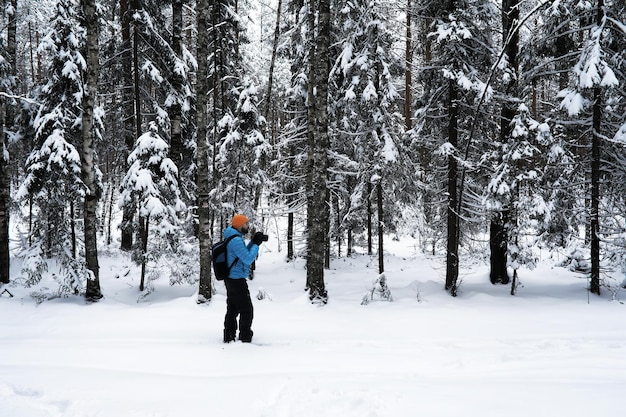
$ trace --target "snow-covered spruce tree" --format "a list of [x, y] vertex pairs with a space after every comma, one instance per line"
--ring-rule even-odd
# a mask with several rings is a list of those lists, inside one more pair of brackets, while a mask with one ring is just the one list
[[287, 232], [287, 260], [292, 260], [296, 255], [295, 245], [296, 237], [296, 221], [295, 214], [305, 212], [306, 197], [303, 185], [305, 181], [306, 137], [306, 120], [307, 78], [306, 71], [309, 51], [306, 47], [307, 37], [307, 15], [303, 0], [292, 0], [288, 2], [285, 34], [286, 40], [285, 54], [291, 65], [290, 70], [291, 78], [290, 85], [285, 94], [285, 109], [286, 121], [275, 146], [276, 152], [273, 177], [275, 185], [270, 197], [274, 204], [285, 204], [288, 217]]
[[[485, 83], [493, 58], [492, 36], [491, 31], [497, 15], [495, 5], [486, 1], [449, 0], [445, 2], [429, 1], [421, 4], [420, 16], [428, 22], [433, 22], [429, 36], [431, 40], [431, 61], [417, 70], [421, 93], [416, 98], [419, 104], [413, 136], [423, 148], [416, 150], [418, 154], [423, 154], [428, 158], [435, 156], [439, 166], [434, 166], [425, 175], [426, 182], [444, 173], [446, 180], [445, 189], [438, 190], [448, 198], [445, 203], [447, 244], [446, 253], [446, 288], [452, 295], [456, 295], [459, 270], [459, 246], [461, 242], [461, 218], [470, 219], [468, 210], [469, 196], [481, 194], [477, 190], [481, 186], [467, 169], [478, 162], [480, 154], [479, 138], [488, 138], [493, 129], [488, 117], [491, 113], [490, 100], [484, 100], [481, 108], [477, 109], [475, 104], [488, 87]], [[469, 231], [472, 223], [465, 223], [463, 229]], [[483, 221], [474, 219], [478, 223]]]
[[[500, 117], [498, 141], [495, 141], [492, 156], [496, 164], [502, 164], [505, 158], [503, 154], [516, 147], [512, 121], [519, 107], [520, 100], [519, 77], [519, 65], [520, 33], [519, 28], [520, 6], [517, 0], [502, 0], [502, 34], [500, 47], [502, 51], [498, 65], [498, 81], [495, 87], [499, 91]], [[490, 280], [492, 284], [508, 284], [510, 280], [507, 263], [511, 208], [514, 203], [514, 193], [509, 192], [505, 187], [497, 188], [487, 187], [488, 198], [492, 203], [488, 209], [490, 213], [490, 233], [489, 237], [490, 255]], [[512, 181], [509, 177], [504, 175], [509, 173], [506, 169], [502, 172], [496, 169], [497, 177], [505, 182]], [[496, 74], [492, 71], [492, 77]]]
[[[178, 232], [180, 224], [179, 217], [186, 207], [180, 198], [180, 191], [178, 187], [178, 171], [172, 160], [168, 157], [169, 145], [159, 136], [157, 123], [152, 123], [149, 130], [137, 139], [134, 150], [129, 157], [129, 169], [121, 184], [120, 208], [130, 205], [138, 214], [138, 221], [135, 227], [139, 230], [140, 240], [140, 245], [135, 252], [135, 258], [142, 267], [140, 287], [140, 291], [144, 291], [145, 287], [146, 266], [148, 262], [155, 260], [163, 250], [174, 251], [169, 246]], [[152, 245], [148, 246], [149, 236]]]
[[[542, 238], [541, 231], [546, 229], [553, 219], [554, 200], [555, 195], [552, 191], [550, 178], [545, 174], [567, 162], [562, 148], [554, 138], [549, 123], [545, 122], [540, 123], [533, 119], [526, 104], [520, 104], [510, 122], [511, 126], [510, 134], [505, 140], [498, 143], [497, 152], [493, 152], [499, 162], [494, 166], [490, 181], [485, 191], [485, 208], [497, 213], [506, 209], [505, 240], [494, 239], [504, 245], [505, 257], [503, 268], [513, 268], [513, 280], [510, 293], [514, 295], [518, 282], [518, 269], [523, 266], [533, 270], [536, 263], [535, 247]], [[497, 281], [491, 276], [492, 283], [509, 283], [502, 280]]]
[[539, 228], [538, 232], [544, 244], [551, 248], [556, 247], [565, 247], [572, 237], [578, 234], [580, 214], [580, 196], [584, 195], [584, 171], [575, 167], [575, 148], [568, 146], [568, 141], [582, 135], [581, 128], [568, 123], [563, 123], [563, 117], [559, 113], [557, 95], [559, 90], [567, 88], [569, 81], [570, 71], [574, 64], [574, 56], [569, 52], [577, 48], [575, 43], [577, 22], [574, 5], [571, 1], [547, 3], [542, 7], [528, 10], [524, 7], [523, 14], [534, 13], [537, 18], [526, 21], [520, 59], [520, 84], [524, 89], [525, 99], [531, 117], [537, 120], [550, 120], [554, 149], [559, 149], [560, 155], [557, 163], [548, 164], [543, 172], [543, 199], [557, 204], [550, 214], [550, 222]]
[[[603, 220], [603, 239], [607, 246], [604, 256], [613, 265], [623, 270], [626, 263], [626, 222], [623, 215], [626, 211], [626, 153], [624, 149], [626, 145], [626, 121], [623, 117], [626, 113], [625, 89], [626, 69], [623, 65], [619, 66], [615, 65], [613, 67], [620, 84], [614, 88], [608, 100], [607, 113], [610, 109], [610, 118], [612, 126], [615, 126], [616, 132], [614, 136], [605, 142], [607, 159], [604, 169], [606, 177], [612, 179], [605, 182], [607, 186], [603, 195], [603, 207], [613, 211], [607, 213]], [[624, 62], [626, 58], [626, 35], [611, 37], [610, 49], [614, 52], [611, 62]], [[618, 17], [621, 22], [626, 21], [626, 4], [622, 2], [619, 8], [615, 2], [612, 7], [612, 14]]]
[[257, 91], [252, 82], [244, 80], [239, 44], [242, 32], [240, 16], [237, 14], [234, 0], [220, 0], [211, 6], [210, 48], [208, 71], [210, 96], [209, 101], [209, 156], [213, 161], [213, 165], [209, 167], [209, 173], [212, 183], [211, 199], [219, 232], [234, 212], [244, 212], [251, 216], [255, 212], [257, 195], [260, 186], [265, 180], [263, 169], [263, 160], [269, 152], [269, 147], [265, 140], [262, 132], [265, 122], [257, 107]]
[[59, 0], [56, 6], [55, 13], [51, 21], [50, 30], [42, 40], [41, 48], [50, 54], [51, 60], [47, 74], [48, 82], [43, 86], [40, 97], [41, 105], [35, 120], [36, 146], [26, 161], [27, 175], [16, 196], [22, 201], [30, 196], [38, 212], [32, 238], [42, 243], [46, 257], [58, 257], [65, 272], [59, 279], [61, 295], [83, 291], [88, 273], [83, 262], [77, 262], [76, 211], [80, 201], [85, 197], [86, 187], [81, 178], [81, 158], [77, 147], [82, 146], [81, 120], [82, 114], [83, 80], [87, 64], [82, 53], [86, 40], [86, 31], [79, 18], [79, 5], [77, 0]]
[[[196, 69], [197, 65], [194, 57], [186, 47], [183, 41], [184, 24], [183, 13], [185, 0], [172, 0], [172, 26], [171, 45], [172, 53], [170, 58], [173, 62], [173, 68], [169, 74], [165, 88], [166, 98], [164, 104], [169, 117], [171, 149], [172, 158], [181, 172], [181, 183], [192, 178], [193, 152], [192, 134], [195, 123], [193, 114], [195, 103], [194, 95], [191, 89], [190, 72]], [[189, 183], [185, 187], [190, 194], [194, 187]], [[185, 199], [191, 201], [191, 196], [187, 195]]]
[[[122, 42], [115, 44], [114, 55], [110, 62], [122, 70], [118, 72], [123, 75], [120, 100], [124, 123], [123, 134], [128, 153], [132, 150], [133, 142], [148, 128], [143, 115], [157, 115], [146, 119], [156, 121], [160, 128], [160, 134], [168, 143], [172, 143], [172, 158], [181, 170], [180, 185], [184, 200], [191, 203], [194, 186], [191, 182], [194, 166], [192, 162], [193, 145], [194, 102], [189, 74], [196, 65], [195, 59], [182, 42], [181, 29], [181, 2], [167, 3], [151, 0], [144, 1], [124, 0], [120, 2]], [[122, 248], [130, 249], [132, 242], [132, 234], [128, 226], [133, 222], [133, 213], [125, 213], [122, 225]], [[172, 15], [171, 26], [169, 21], [166, 15]]]
[[241, 92], [234, 115], [228, 113], [217, 123], [217, 128], [220, 133], [220, 141], [215, 158], [215, 168], [219, 174], [214, 191], [213, 197], [222, 203], [222, 207], [242, 213], [255, 213], [257, 207], [255, 199], [258, 194], [258, 190], [267, 180], [263, 167], [264, 158], [268, 157], [271, 150], [263, 135], [264, 118], [260, 115], [257, 105], [257, 91], [255, 85], [249, 84]]
[[[567, 1], [551, 3], [541, 11], [542, 24], [533, 34], [541, 59], [531, 70], [535, 75], [533, 84], [542, 86], [537, 100], [547, 104], [534, 106], [537, 112], [551, 118], [554, 124], [553, 135], [561, 144], [568, 162], [549, 172], [556, 191], [553, 223], [546, 231], [552, 241], [565, 245], [571, 240], [578, 247], [572, 251], [580, 252], [579, 242], [585, 242], [586, 259], [590, 259], [591, 291], [598, 294], [600, 290], [600, 249], [615, 253], [603, 241], [608, 242], [613, 236], [614, 216], [608, 203], [618, 183], [612, 176], [622, 171], [621, 148], [611, 140], [618, 137], [619, 128], [624, 121], [624, 40], [624, 4], [620, 2], [598, 0], [594, 2]], [[584, 225], [584, 240], [579, 234]]]
[[[549, 242], [559, 240], [563, 246], [563, 234], [567, 227], [560, 219], [564, 218], [554, 207], [567, 201], [568, 191], [562, 187], [563, 179], [572, 173], [572, 158], [566, 152], [563, 140], [562, 128], [555, 129], [554, 114], [541, 111], [537, 104], [537, 73], [550, 74], [547, 78], [554, 76], [554, 84], [567, 86], [567, 67], [563, 66], [573, 42], [568, 32], [571, 25], [567, 19], [547, 18], [547, 34], [533, 26], [536, 18], [545, 12], [542, 6], [523, 8], [523, 17], [517, 10], [520, 6], [514, 2], [505, 2], [504, 7], [502, 47], [501, 57], [492, 76], [499, 81], [492, 83], [498, 92], [501, 109], [499, 140], [490, 149], [486, 159], [492, 161], [490, 183], [485, 189], [486, 208], [492, 212], [490, 241], [491, 251], [491, 269], [490, 278], [492, 283], [505, 283], [509, 282], [508, 269], [512, 268], [514, 272], [511, 294], [515, 292], [518, 270], [522, 264], [532, 268], [536, 262], [533, 247], [540, 240]], [[570, 11], [556, 4], [547, 16], [568, 16]], [[564, 55], [564, 59], [554, 60], [555, 53]], [[553, 239], [552, 234], [559, 234], [559, 239]], [[523, 34], [521, 42], [519, 33]]]
[[619, 2], [599, 0], [592, 6], [582, 7], [579, 19], [590, 24], [580, 29], [588, 31], [588, 36], [584, 39], [578, 60], [573, 69], [573, 85], [559, 93], [563, 100], [561, 104], [570, 117], [578, 116], [576, 120], [587, 128], [587, 144], [591, 157], [587, 165], [590, 172], [590, 200], [588, 209], [589, 219], [591, 271], [590, 291], [600, 295], [601, 249], [601, 239], [607, 233], [601, 229], [601, 224], [606, 212], [600, 209], [603, 197], [610, 185], [610, 180], [604, 167], [610, 160], [617, 161], [608, 154], [607, 138], [615, 138], [625, 121], [623, 87], [626, 83], [624, 68], [626, 64], [623, 51], [623, 38], [626, 34], [626, 28], [623, 23], [624, 15], [624, 6]]
[[[394, 193], [395, 183], [401, 179], [398, 148], [400, 118], [397, 112], [397, 96], [391, 72], [394, 65], [398, 67], [391, 53], [393, 38], [391, 33], [384, 23], [385, 18], [381, 13], [381, 4], [376, 1], [355, 1], [341, 9], [342, 48], [331, 74], [338, 86], [337, 100], [332, 107], [337, 124], [332, 146], [336, 166], [331, 166], [330, 171], [335, 173], [334, 182], [338, 186], [337, 195], [342, 190], [355, 189], [356, 193], [347, 197], [346, 207], [353, 208], [352, 202], [358, 200], [368, 214], [372, 213], [372, 203], [376, 201], [379, 266], [379, 273], [384, 272], [383, 253], [383, 231], [389, 234], [389, 227], [395, 221], [384, 213], [397, 211], [384, 209], [397, 201]], [[359, 221], [371, 232], [373, 216], [367, 215], [358, 219], [344, 218], [341, 223]], [[356, 180], [352, 185], [343, 180], [345, 173], [352, 174]], [[372, 235], [368, 232], [368, 242], [372, 242]], [[387, 225], [387, 230], [383, 230], [383, 225]]]

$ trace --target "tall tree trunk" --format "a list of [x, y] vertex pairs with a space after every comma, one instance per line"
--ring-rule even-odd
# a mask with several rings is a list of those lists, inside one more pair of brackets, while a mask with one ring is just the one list
[[[451, 295], [456, 296], [457, 290], [457, 284], [459, 269], [459, 252], [458, 254], [460, 231], [459, 233], [460, 219], [460, 213], [457, 213], [458, 205], [458, 168], [455, 154], [448, 157], [448, 170], [447, 174], [448, 188], [447, 227], [446, 279], [445, 289], [450, 291]], [[458, 147], [458, 88], [455, 79], [449, 80], [449, 94], [447, 106], [449, 115], [448, 126], [448, 141], [456, 151]]]
[[[123, 77], [122, 94], [122, 103], [124, 115], [123, 126], [124, 142], [126, 147], [124, 160], [126, 161], [134, 146], [135, 138], [134, 134], [135, 128], [135, 119], [133, 90], [131, 87], [134, 83], [132, 66], [133, 60], [131, 44], [132, 40], [130, 35], [131, 15], [129, 8], [129, 0], [120, 0], [120, 19], [122, 23], [122, 47], [121, 56]], [[133, 210], [127, 205], [123, 210], [122, 216], [121, 233], [121, 248], [124, 250], [131, 250], [133, 239], [133, 229], [132, 225], [134, 214]]]
[[[133, 146], [131, 150], [134, 146], [134, 142], [141, 136], [142, 132], [141, 104], [140, 85], [139, 56], [139, 41], [140, 43], [139, 35], [139, 23], [134, 21], [133, 28], [133, 76], [134, 98], [134, 113], [135, 129], [134, 133]], [[140, 0], [133, 0], [133, 9], [136, 13], [140, 10], [141, 4]]]
[[[180, 170], [184, 165], [184, 148], [182, 130], [182, 108], [179, 102], [175, 101], [169, 109], [169, 113], [171, 122], [171, 157], [179, 169], [179, 176]], [[183, 22], [183, 0], [173, 0], [172, 5], [172, 49], [178, 59], [182, 59], [182, 52], [183, 46], [182, 42]], [[182, 91], [183, 80], [180, 74], [173, 72], [171, 81], [173, 89], [178, 93]]]
[[98, 23], [95, 0], [82, 0], [84, 12], [87, 36], [87, 68], [86, 85], [82, 101], [83, 112], [82, 119], [82, 179], [88, 189], [85, 196], [83, 213], [84, 219], [84, 238], [86, 263], [91, 275], [87, 282], [86, 298], [90, 300], [96, 300], [102, 297], [100, 288], [97, 243], [97, 207], [100, 194], [97, 182], [95, 160], [95, 137], [93, 117], [99, 70], [99, 62]]
[[379, 177], [378, 183], [376, 184], [377, 196], [377, 208], [378, 224], [377, 228], [378, 236], [378, 254], [379, 274], [382, 274], [384, 271], [384, 223], [383, 200], [383, 196], [382, 177]]
[[294, 235], [294, 215], [291, 211], [288, 213], [287, 236], [287, 261], [289, 262], [295, 259], [294, 252], [294, 245], [293, 241]]
[[591, 275], [590, 286], [590, 292], [600, 295], [600, 248], [599, 225], [600, 176], [601, 156], [601, 139], [600, 134], [602, 111], [602, 94], [601, 87], [597, 86], [594, 89], [593, 119], [592, 146], [591, 179], [590, 236]]
[[[508, 64], [508, 68], [512, 73], [504, 89], [505, 96], [501, 111], [500, 122], [500, 142], [502, 146], [512, 139], [512, 120], [516, 113], [517, 105], [515, 99], [518, 95], [517, 89], [519, 37], [518, 32], [515, 27], [519, 20], [519, 9], [518, 0], [502, 0], [502, 10], [503, 44]], [[490, 228], [490, 247], [491, 251], [490, 258], [490, 280], [492, 284], [508, 284], [510, 280], [507, 269], [508, 247], [508, 224], [510, 220], [510, 207], [514, 206], [514, 202], [510, 201], [499, 211], [492, 214]]]
[[140, 283], [139, 290], [143, 292], [145, 288], [146, 263], [146, 259], [149, 231], [149, 221], [150, 215], [139, 218], [140, 229], [141, 255], [141, 270]]
[[[594, 93], [592, 131], [592, 151], [591, 174], [591, 210], [590, 214], [591, 250], [591, 269], [590, 292], [600, 295], [600, 260], [599, 211], [601, 168], [601, 134], [602, 112], [602, 87], [597, 84], [594, 88]], [[601, 26], [604, 15], [604, 0], [599, 0], [597, 7], [596, 24]]]
[[76, 259], [77, 241], [76, 243], [77, 238], [76, 233], [76, 222], [75, 215], [76, 217], [75, 208], [75, 203], [72, 199], [70, 202], [70, 232], [71, 246], [71, 250], [72, 258]]
[[[0, 284], [9, 282], [10, 263], [9, 244], [10, 239], [9, 232], [10, 214], [9, 210], [10, 206], [10, 170], [9, 165], [8, 142], [6, 138], [6, 132], [13, 129], [13, 118], [10, 100], [0, 97]], [[17, 74], [16, 65], [16, 40], [17, 18], [17, 0], [11, 0], [12, 12], [8, 17], [7, 38], [7, 59], [10, 67], [9, 74], [14, 76]]]
[[281, 14], [282, 4], [282, 0], [278, 0], [276, 15], [276, 22], [274, 34], [274, 38], [270, 66], [269, 71], [268, 84], [268, 88], [265, 111], [264, 118], [269, 121], [269, 116], [271, 108], [274, 70], [279, 40], [280, 30]]
[[493, 284], [508, 284], [510, 281], [507, 268], [508, 246], [508, 236], [509, 210], [505, 208], [492, 214], [490, 226], [490, 282]]
[[10, 202], [10, 191], [9, 164], [7, 146], [7, 142], [5, 138], [5, 117], [4, 111], [5, 107], [4, 100], [0, 98], [0, 284], [5, 283], [9, 283], [10, 258], [9, 251], [9, 222], [10, 216], [9, 212]]
[[196, 60], [198, 65], [197, 72], [197, 158], [196, 162], [197, 168], [197, 183], [198, 229], [200, 269], [198, 303], [210, 302], [212, 297], [211, 276], [211, 228], [209, 204], [209, 183], [207, 133], [207, 125], [208, 81], [207, 77], [209, 48], [209, 0], [197, 0], [197, 26], [198, 34]]
[[5, 123], [4, 111], [5, 107], [3, 99], [0, 99], [0, 284], [5, 283], [9, 283], [10, 258], [9, 253], [9, 222], [10, 216], [9, 212], [10, 202], [10, 191], [9, 164], [7, 146], [7, 142], [5, 138]]
[[372, 225], [373, 221], [372, 194], [372, 185], [369, 180], [367, 183], [367, 195], [368, 197], [366, 201], [367, 221], [367, 241], [368, 255], [372, 256], [373, 252], [373, 229]]
[[[328, 125], [328, 88], [330, 33], [330, 0], [319, 0], [317, 20], [318, 24], [317, 36], [311, 46], [311, 53], [309, 57], [309, 82], [308, 95], [309, 99], [308, 112], [308, 165], [307, 188], [307, 226], [308, 230], [307, 249], [307, 287], [309, 291], [309, 297], [313, 302], [326, 303], [328, 298], [324, 280], [324, 255], [328, 236], [327, 229], [329, 213], [327, 183], [327, 153], [329, 148]], [[314, 26], [315, 17], [314, 8], [310, 6], [309, 13], [309, 28]], [[310, 37], [316, 32], [310, 29]]]
[[405, 56], [406, 60], [405, 65], [406, 65], [405, 74], [405, 98], [404, 109], [405, 125], [408, 131], [412, 128], [411, 107], [412, 97], [412, 93], [411, 89], [412, 85], [412, 68], [413, 60], [412, 43], [411, 20], [412, 9], [411, 4], [411, 0], [407, 0], [406, 21], [406, 47]]

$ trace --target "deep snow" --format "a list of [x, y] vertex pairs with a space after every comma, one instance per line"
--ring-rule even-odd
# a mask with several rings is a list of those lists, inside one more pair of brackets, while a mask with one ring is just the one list
[[[209, 305], [196, 305], [196, 288], [185, 286], [168, 287], [167, 276], [156, 282], [156, 292], [140, 300], [138, 268], [124, 257], [101, 257], [101, 285], [105, 298], [90, 306], [80, 298], [55, 299], [36, 305], [26, 288], [7, 286], [16, 297], [0, 296], [0, 417], [124, 417], [241, 416], [249, 417], [516, 416], [615, 416], [624, 414], [626, 382], [626, 346], [625, 305], [608, 295], [587, 297], [585, 277], [555, 266], [557, 259], [544, 259], [536, 270], [521, 272], [522, 285], [516, 296], [509, 296], [509, 287], [489, 285], [486, 265], [474, 265], [463, 271], [459, 296], [453, 299], [443, 289], [443, 268], [439, 260], [416, 253], [414, 241], [403, 239], [387, 243], [386, 274], [394, 302], [378, 301], [363, 306], [360, 302], [377, 276], [376, 258], [363, 255], [335, 260], [325, 277], [331, 301], [324, 308], [310, 304], [304, 291], [305, 273], [303, 260], [288, 264], [272, 242], [262, 247], [255, 279], [249, 282], [253, 298], [261, 291], [267, 298], [255, 300], [254, 344], [223, 344], [221, 340], [225, 301], [223, 284], [217, 283], [217, 293]], [[20, 274], [17, 259], [11, 272]]]

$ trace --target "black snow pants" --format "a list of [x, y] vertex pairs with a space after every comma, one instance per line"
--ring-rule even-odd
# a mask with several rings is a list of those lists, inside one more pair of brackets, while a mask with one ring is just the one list
[[253, 317], [253, 307], [247, 283], [247, 279], [237, 279], [227, 278], [224, 280], [227, 292], [227, 308], [224, 325], [224, 342], [229, 342], [235, 340], [235, 336], [237, 329], [237, 316], [239, 316], [239, 339], [244, 342], [250, 342], [253, 335], [251, 328]]

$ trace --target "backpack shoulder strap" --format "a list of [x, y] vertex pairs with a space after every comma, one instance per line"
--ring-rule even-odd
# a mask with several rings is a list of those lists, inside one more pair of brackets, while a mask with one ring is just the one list
[[236, 235], [232, 235], [225, 240], [226, 245], [227, 244], [233, 239], [239, 235], [234, 234]]
[[[228, 250], [228, 246], [229, 242], [235, 238], [235, 237], [239, 237], [238, 236], [243, 238], [242, 236], [235, 234], [227, 238], [225, 241], [226, 250]], [[237, 262], [238, 261], [238, 257], [236, 257], [232, 264], [229, 265], [228, 268], [229, 271]]]

